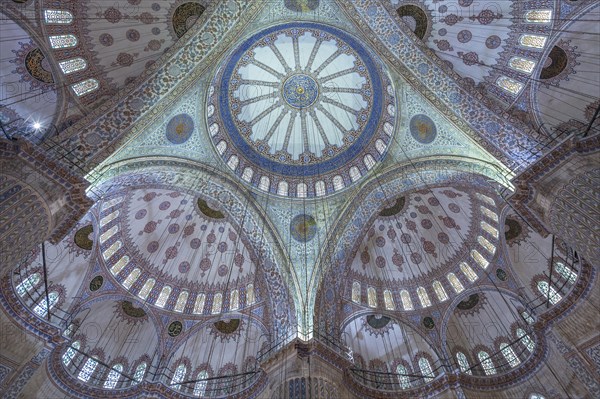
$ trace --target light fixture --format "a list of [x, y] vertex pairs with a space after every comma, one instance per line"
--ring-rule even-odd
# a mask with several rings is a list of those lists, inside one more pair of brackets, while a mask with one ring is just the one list
[[39, 122], [35, 122], [33, 125], [33, 127], [35, 130], [39, 130], [41, 128], [41, 124]]

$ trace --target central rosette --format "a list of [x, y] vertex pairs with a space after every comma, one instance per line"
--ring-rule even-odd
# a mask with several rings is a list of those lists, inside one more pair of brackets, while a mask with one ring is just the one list
[[295, 108], [299, 108], [300, 109], [305, 108], [313, 104], [317, 98], [319, 93], [318, 86], [315, 80], [309, 76], [304, 74], [295, 74], [290, 77], [284, 82], [282, 94], [286, 103]]

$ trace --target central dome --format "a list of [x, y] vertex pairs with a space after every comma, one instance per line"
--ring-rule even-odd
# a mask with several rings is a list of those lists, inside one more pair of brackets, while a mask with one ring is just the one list
[[209, 91], [207, 110], [207, 119], [210, 132], [217, 150], [229, 167], [244, 180], [262, 190], [287, 196], [303, 197], [320, 196], [340, 190], [359, 180], [383, 157], [392, 138], [395, 114], [394, 93], [390, 83], [372, 54], [357, 40], [343, 31], [329, 26], [311, 23], [291, 23], [268, 28], [246, 39], [231, 55], [220, 69]]

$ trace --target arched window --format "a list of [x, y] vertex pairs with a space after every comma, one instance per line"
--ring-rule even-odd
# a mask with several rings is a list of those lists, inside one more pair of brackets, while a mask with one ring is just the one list
[[514, 69], [518, 71], [530, 74], [533, 70], [535, 68], [536, 62], [522, 57], [512, 57], [509, 61], [509, 66]]
[[475, 261], [481, 268], [486, 269], [489, 265], [489, 263], [478, 250], [474, 249], [470, 252], [471, 256]]
[[196, 299], [193, 312], [195, 314], [202, 314], [204, 309], [206, 295], [203, 293], [199, 293], [196, 298]]
[[250, 305], [254, 304], [256, 300], [255, 295], [254, 287], [253, 284], [249, 284], [246, 289], [246, 305]]
[[194, 396], [204, 396], [206, 390], [207, 384], [208, 374], [206, 370], [202, 370], [197, 374], [196, 381], [193, 392]]
[[229, 159], [227, 163], [227, 165], [231, 170], [235, 170], [237, 167], [239, 163], [239, 159], [236, 155], [232, 155]]
[[307, 185], [304, 183], [299, 183], [298, 185], [297, 183], [296, 196], [299, 198], [306, 198], [307, 194]]
[[377, 297], [375, 288], [372, 287], [368, 287], [367, 292], [368, 306], [373, 308], [377, 307]]
[[477, 355], [479, 360], [486, 375], [492, 375], [496, 374], [496, 370], [492, 360], [491, 359], [488, 353], [484, 351], [480, 351]]
[[402, 290], [400, 293], [402, 304], [404, 310], [413, 310], [413, 306], [411, 298], [409, 292], [406, 290]]
[[539, 10], [530, 10], [525, 13], [524, 17], [526, 22], [533, 23], [547, 23], [551, 21], [552, 15], [552, 9], [541, 9]]
[[246, 181], [247, 182], [251, 182], [253, 177], [254, 171], [252, 168], [248, 167], [246, 167], [243, 172], [242, 175], [242, 179]]
[[410, 389], [410, 380], [408, 376], [408, 372], [405, 366], [401, 364], [399, 364], [396, 368], [396, 372], [398, 375], [398, 377], [400, 384], [401, 389]]
[[384, 296], [384, 302], [386, 310], [395, 310], [395, 305], [393, 299], [392, 293], [388, 290], [384, 290], [383, 294]]
[[534, 341], [531, 338], [523, 329], [519, 328], [517, 328], [516, 332], [517, 336], [520, 340], [526, 347], [529, 352], [533, 352], [535, 345]]
[[177, 300], [174, 310], [177, 312], [183, 312], [184, 309], [189, 295], [188, 291], [182, 290], [184, 291], [181, 291]]
[[173, 389], [180, 389], [180, 383], [184, 380], [187, 370], [186, 366], [182, 363], [183, 364], [178, 365], [173, 376], [171, 380], [171, 384], [170, 384]]
[[78, 42], [77, 38], [71, 34], [61, 35], [49, 36], [49, 40], [50, 44], [53, 49], [58, 49], [75, 47]]
[[138, 297], [145, 300], [148, 296], [154, 286], [156, 281], [152, 278], [149, 278], [144, 284], [142, 288], [138, 294]]
[[497, 239], [498, 237], [498, 230], [486, 222], [485, 221], [481, 221], [480, 224], [481, 228], [491, 235], [492, 236]]
[[133, 378], [134, 380], [134, 384], [137, 384], [141, 382], [144, 377], [147, 366], [146, 362], [142, 362], [136, 367]]
[[522, 311], [521, 314], [522, 318], [529, 324], [533, 324], [534, 322], [534, 318], [526, 311]]
[[270, 181], [269, 177], [265, 176], [261, 176], [259, 183], [259, 189], [263, 190], [268, 192], [270, 188]]
[[84, 382], [87, 382], [90, 378], [96, 368], [98, 364], [97, 358], [94, 356], [90, 358], [89, 357], [81, 370], [78, 375], [78, 379]]
[[[223, 155], [225, 152], [227, 148], [227, 144], [225, 141], [221, 140], [217, 145], [216, 147], [217, 151], [220, 155]], [[214, 125], [216, 125], [215, 123]]]
[[456, 352], [456, 356], [461, 372], [471, 375], [472, 375], [472, 371], [470, 370], [470, 366], [467, 358], [465, 354], [461, 352]]
[[38, 304], [37, 304], [33, 310], [38, 316], [43, 317], [47, 316], [48, 311], [52, 310], [58, 301], [59, 297], [59, 293], [53, 291], [48, 294], [48, 299], [44, 295]]
[[[219, 124], [217, 123], [212, 123], [209, 128], [209, 132], [213, 137], [218, 133], [219, 129]], [[226, 148], [226, 143], [223, 141], [221, 141], [217, 146], [217, 150], [218, 150], [220, 154], [224, 153], [224, 152]], [[222, 142], [225, 146], [221, 152], [221, 150], [219, 146]]]
[[129, 262], [130, 258], [126, 255], [122, 257], [121, 257], [110, 269], [113, 274], [114, 275], [118, 275]]
[[469, 281], [473, 282], [477, 280], [478, 276], [468, 264], [464, 262], [460, 262], [460, 268], [462, 272]]
[[518, 94], [522, 89], [523, 88], [523, 84], [515, 80], [505, 76], [501, 76], [496, 80], [496, 85], [514, 95]]
[[547, 298], [552, 305], [554, 305], [559, 302], [562, 298], [562, 296], [556, 291], [554, 287], [550, 286], [548, 282], [546, 281], [539, 281], [537, 284], [538, 291], [545, 297]]
[[436, 280], [436, 281], [433, 282], [433, 288], [439, 301], [442, 302], [448, 299], [447, 293], [446, 292], [443, 286], [440, 282]]
[[70, 86], [78, 97], [82, 96], [98, 89], [99, 87], [99, 81], [93, 78], [92, 78], [79, 82]]
[[288, 194], [288, 184], [286, 181], [282, 181], [278, 183], [277, 194], [283, 196], [287, 196]]
[[536, 393], [534, 393], [529, 396], [529, 399], [546, 399], [543, 395]]
[[123, 283], [123, 286], [128, 289], [135, 283], [139, 277], [142, 271], [138, 268], [134, 268], [128, 276]]
[[453, 288], [456, 293], [461, 293], [464, 289], [463, 285], [454, 273], [448, 273], [447, 278], [449, 282]]
[[381, 154], [383, 155], [386, 150], [386, 144], [381, 139], [377, 139], [375, 143], [376, 150]]
[[106, 225], [116, 218], [119, 214], [120, 212], [121, 211], [117, 210], [113, 212], [101, 219], [100, 224], [101, 228], [102, 227]]
[[360, 283], [355, 281], [352, 285], [352, 301], [356, 303], [360, 303], [361, 301], [361, 288]]
[[161, 291], [156, 301], [155, 305], [159, 307], [164, 307], [170, 295], [172, 290], [170, 286], [164, 286]]
[[431, 302], [427, 293], [424, 287], [418, 287], [417, 290], [417, 294], [421, 303], [422, 307], [426, 308], [427, 307], [431, 306]]
[[333, 177], [333, 186], [335, 191], [338, 191], [344, 188], [345, 186], [343, 179], [340, 175], [337, 175]]
[[493, 198], [490, 197], [481, 193], [475, 193], [475, 196], [479, 199], [487, 203], [492, 206], [495, 206], [496, 204]]
[[[105, 260], [107, 260], [113, 256], [122, 246], [122, 242], [118, 240], [117, 240], [107, 249], [103, 252], [103, 256]], [[113, 274], [119, 274], [117, 273], [119, 272], [115, 273]]]
[[360, 179], [361, 175], [360, 171], [359, 170], [356, 166], [354, 166], [350, 168], [349, 173], [352, 182], [355, 182]]
[[575, 283], [577, 279], [577, 274], [572, 270], [566, 266], [561, 262], [556, 262], [555, 266], [555, 270], [566, 280], [571, 284]]
[[71, 12], [64, 10], [56, 10], [48, 9], [44, 11], [45, 24], [70, 24], [73, 20], [73, 15]]
[[494, 245], [489, 242], [486, 238], [482, 236], [478, 236], [477, 240], [480, 245], [484, 248], [491, 254], [493, 255], [495, 253], [496, 249]]
[[221, 312], [222, 304], [222, 294], [220, 293], [216, 293], [213, 298], [213, 301], [211, 313], [213, 314], [217, 314]]
[[119, 380], [121, 374], [123, 370], [123, 366], [120, 364], [116, 364], [116, 365], [112, 367], [111, 371], [108, 373], [107, 378], [104, 383], [103, 387], [109, 389], [114, 389], [116, 386]]
[[230, 305], [229, 307], [230, 311], [236, 310], [239, 309], [239, 292], [236, 288], [235, 290], [231, 291], [230, 296]]
[[547, 37], [543, 36], [534, 35], [528, 34], [524, 34], [520, 36], [519, 41], [520, 44], [526, 47], [536, 48], [540, 48], [540, 49], [544, 47], [547, 39]]
[[372, 155], [370, 154], [366, 154], [363, 160], [365, 165], [368, 170], [372, 169], [376, 162]]
[[501, 343], [500, 346], [501, 351], [503, 355], [511, 367], [515, 367], [519, 365], [520, 364], [520, 360], [519, 359], [516, 355], [512, 347], [505, 343]]
[[16, 291], [19, 296], [22, 297], [28, 292], [32, 290], [40, 281], [41, 277], [40, 273], [34, 273], [28, 277], [16, 286]]
[[[111, 237], [118, 231], [118, 226], [116, 225], [114, 226], [111, 227], [111, 228], [100, 235], [100, 242], [103, 243], [105, 242]], [[111, 256], [105, 256], [105, 259], [107, 259]]]
[[432, 368], [428, 359], [421, 357], [418, 362], [419, 367], [422, 375], [426, 382], [427, 381], [432, 380], [435, 376], [433, 372]]
[[315, 192], [316, 196], [324, 196], [326, 193], [326, 187], [324, 181], [320, 180], [315, 183]]
[[68, 366], [77, 354], [79, 349], [80, 349], [80, 345], [79, 341], [76, 341], [72, 343], [72, 344], [65, 352], [62, 357], [62, 361], [65, 366]]

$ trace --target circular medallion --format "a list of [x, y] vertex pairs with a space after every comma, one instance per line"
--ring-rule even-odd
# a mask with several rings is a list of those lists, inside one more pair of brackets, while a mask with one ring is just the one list
[[412, 117], [410, 121], [410, 131], [413, 138], [418, 142], [424, 144], [428, 144], [432, 143], [435, 139], [437, 135], [437, 130], [435, 125], [433, 121], [427, 116], [423, 114], [419, 114]]
[[174, 144], [181, 144], [187, 141], [191, 136], [193, 132], [194, 128], [194, 122], [192, 117], [186, 114], [180, 114], [175, 116], [171, 119], [167, 125], [166, 130], [166, 136], [169, 141]]
[[291, 234], [294, 239], [300, 242], [307, 242], [311, 240], [315, 236], [317, 231], [317, 227], [315, 219], [309, 215], [301, 214], [294, 217], [291, 222], [290, 225]]
[[168, 332], [169, 336], [174, 337], [178, 336], [182, 331], [183, 327], [181, 322], [179, 321], [174, 321], [168, 325]]
[[215, 148], [224, 161], [243, 180], [261, 190], [285, 196], [304, 197], [322, 196], [339, 191], [360, 180], [377, 162], [382, 160], [394, 133], [396, 107], [393, 87], [372, 54], [356, 39], [344, 32], [329, 26], [312, 23], [290, 23], [269, 28], [255, 34], [242, 43], [225, 62], [209, 89], [206, 114], [208, 126]]
[[502, 269], [497, 269], [496, 272], [496, 276], [502, 281], [506, 281], [508, 278], [506, 271]]
[[424, 318], [423, 319], [423, 325], [428, 329], [432, 329], [435, 327], [435, 323], [432, 317], [426, 317]]
[[100, 275], [98, 275], [91, 280], [89, 286], [90, 291], [92, 291], [93, 292], [98, 290], [102, 287], [103, 283], [103, 277]]

